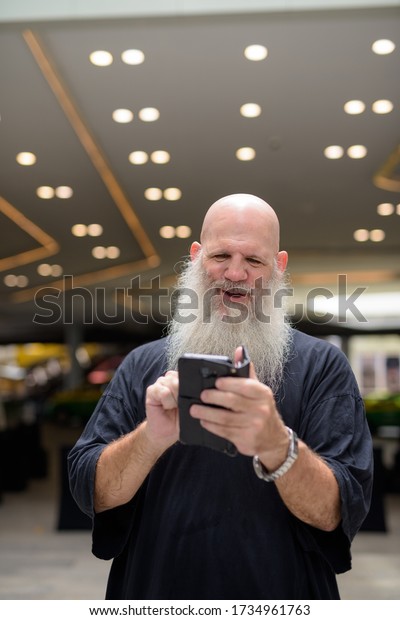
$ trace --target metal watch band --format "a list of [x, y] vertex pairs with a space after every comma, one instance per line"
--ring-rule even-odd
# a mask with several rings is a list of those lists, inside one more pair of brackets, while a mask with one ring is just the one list
[[279, 468], [272, 472], [268, 472], [260, 460], [258, 455], [253, 456], [253, 465], [256, 475], [261, 479], [268, 482], [275, 481], [286, 473], [297, 459], [298, 453], [298, 441], [297, 434], [290, 428], [286, 426], [289, 436], [289, 447], [287, 457], [283, 464]]

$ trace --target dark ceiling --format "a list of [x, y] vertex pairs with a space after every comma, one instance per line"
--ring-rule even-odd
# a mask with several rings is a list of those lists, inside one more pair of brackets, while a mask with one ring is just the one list
[[[209, 205], [223, 195], [239, 192], [258, 194], [275, 207], [282, 224], [282, 247], [289, 252], [289, 269], [299, 298], [313, 287], [335, 286], [338, 274], [346, 274], [353, 286], [368, 286], [372, 290], [400, 290], [400, 215], [381, 216], [377, 212], [378, 203], [399, 204], [400, 9], [380, 9], [149, 18], [0, 24], [0, 270], [0, 343], [63, 339], [64, 328], [80, 321], [77, 301], [75, 315], [66, 312], [68, 294], [86, 299], [85, 337], [143, 339], [160, 330], [162, 325], [132, 320], [131, 308], [137, 312], [138, 287], [149, 287], [149, 293], [171, 285], [181, 260], [187, 255], [191, 241], [198, 239], [202, 218]], [[329, 160], [322, 154], [327, 145], [361, 145], [368, 147], [366, 158]], [[169, 151], [170, 163], [133, 166], [128, 159], [131, 151]], [[181, 189], [182, 197], [177, 201], [148, 201], [143, 194], [148, 187]], [[42, 200], [35, 193], [39, 186], [72, 187], [73, 197]], [[254, 42], [268, 47], [268, 58], [257, 63], [244, 59], [243, 49]], [[384, 241], [356, 243], [352, 232], [359, 229], [384, 229]], [[77, 238], [70, 233], [73, 224], [101, 224], [102, 236]], [[192, 233], [188, 238], [161, 239], [159, 229], [165, 226], [190, 226]], [[93, 50], [109, 50], [115, 61], [108, 67], [95, 67], [88, 59]], [[131, 48], [144, 51], [145, 63], [134, 66], [121, 62], [121, 52]], [[376, 39], [390, 39], [397, 45], [393, 54], [380, 56], [370, 50]], [[354, 99], [365, 101], [366, 112], [351, 117], [342, 110], [345, 102]], [[263, 110], [258, 118], [242, 118], [238, 109], [246, 102], [257, 102]], [[96, 246], [119, 247], [119, 257], [95, 259], [90, 252]], [[137, 113], [144, 107], [157, 107], [161, 116], [155, 123], [141, 122]], [[116, 124], [111, 113], [118, 108], [128, 108], [135, 114], [132, 123]], [[382, 98], [393, 101], [393, 112], [379, 115], [370, 111], [373, 102]], [[237, 149], [244, 146], [254, 147], [256, 159], [242, 162], [234, 156]], [[34, 152], [36, 165], [22, 166], [15, 161], [19, 152]], [[56, 269], [53, 275], [39, 275], [38, 268], [42, 263]], [[91, 316], [89, 297], [101, 308]]]

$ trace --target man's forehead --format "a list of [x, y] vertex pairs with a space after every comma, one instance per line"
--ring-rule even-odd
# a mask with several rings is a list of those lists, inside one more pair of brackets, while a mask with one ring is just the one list
[[276, 216], [271, 208], [267, 205], [250, 205], [245, 208], [235, 205], [232, 209], [225, 202], [222, 206], [211, 208], [205, 219], [201, 236], [201, 244], [210, 243], [220, 245], [230, 243], [254, 245], [254, 251], [261, 252], [265, 247], [268, 254], [272, 246], [277, 253], [279, 246], [279, 226]]

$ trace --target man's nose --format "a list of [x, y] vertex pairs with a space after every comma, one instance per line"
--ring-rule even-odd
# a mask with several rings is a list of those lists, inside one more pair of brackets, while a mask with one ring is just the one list
[[224, 274], [225, 278], [229, 280], [234, 282], [243, 281], [247, 279], [247, 271], [242, 261], [231, 260], [227, 266]]

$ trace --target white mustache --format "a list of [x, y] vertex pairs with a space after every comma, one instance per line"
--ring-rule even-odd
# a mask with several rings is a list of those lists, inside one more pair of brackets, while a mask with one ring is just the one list
[[233, 282], [223, 280], [225, 281], [217, 281], [210, 284], [210, 289], [219, 289], [225, 292], [232, 292], [239, 295], [247, 295], [252, 293], [253, 288], [246, 284], [242, 283]]

